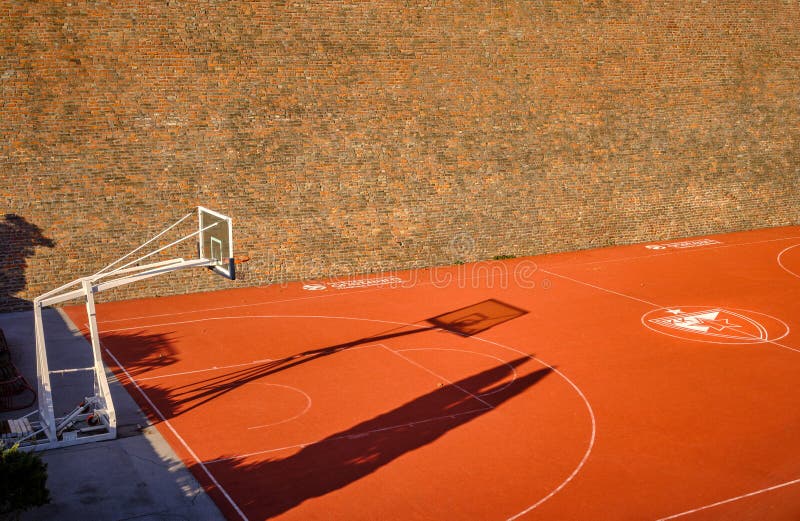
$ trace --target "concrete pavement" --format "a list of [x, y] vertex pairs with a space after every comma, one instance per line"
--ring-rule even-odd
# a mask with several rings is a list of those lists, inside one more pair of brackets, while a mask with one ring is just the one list
[[[118, 521], [135, 519], [145, 521], [224, 520], [220, 511], [121, 385], [109, 371], [109, 385], [117, 413], [118, 439], [46, 451], [41, 454], [48, 467], [48, 486], [52, 499], [50, 504], [27, 511], [21, 517], [22, 521], [77, 520]], [[91, 366], [91, 349], [88, 343], [64, 314], [57, 310], [49, 309], [44, 312], [45, 332], [48, 344], [48, 360], [51, 370]], [[32, 312], [0, 313], [0, 327], [5, 333], [15, 364], [34, 387], [36, 382], [33, 316]], [[56, 416], [62, 415], [73, 408], [85, 396], [93, 394], [91, 377], [86, 371], [53, 376], [52, 384]], [[0, 419], [17, 418], [34, 409], [35, 405], [31, 409], [9, 413], [0, 413]]]

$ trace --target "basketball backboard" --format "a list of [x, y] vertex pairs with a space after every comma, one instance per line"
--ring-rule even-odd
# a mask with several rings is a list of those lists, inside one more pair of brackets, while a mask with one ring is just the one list
[[224, 215], [201, 206], [198, 209], [199, 231], [199, 258], [207, 259], [215, 263], [209, 268], [224, 277], [235, 280], [235, 265], [233, 252], [232, 219]]

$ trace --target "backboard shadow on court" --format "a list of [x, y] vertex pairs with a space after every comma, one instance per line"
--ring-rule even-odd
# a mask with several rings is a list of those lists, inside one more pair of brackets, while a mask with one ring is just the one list
[[[157, 401], [167, 418], [186, 413], [249, 383], [291, 368], [356, 347], [403, 337], [416, 335], [440, 329], [452, 332], [464, 337], [472, 336], [525, 315], [528, 311], [494, 299], [488, 299], [465, 307], [444, 313], [406, 326], [394, 327], [387, 331], [328, 346], [309, 349], [254, 365], [220, 373], [206, 379], [166, 390], [159, 385], [145, 388], [147, 393], [158, 397]], [[156, 350], [169, 352], [166, 358], [155, 358], [150, 347], [143, 348], [142, 338], [147, 335], [111, 334], [103, 333], [102, 339], [105, 346], [112, 347], [115, 352], [126, 352], [135, 354], [132, 360], [126, 360], [125, 364], [134, 376], [165, 363], [174, 363], [179, 357], [170, 345], [169, 335], [155, 339]]]
[[464, 336], [473, 336], [496, 326], [525, 315], [528, 311], [494, 299], [488, 299], [481, 302], [453, 311], [427, 319], [426, 321], [436, 327]]

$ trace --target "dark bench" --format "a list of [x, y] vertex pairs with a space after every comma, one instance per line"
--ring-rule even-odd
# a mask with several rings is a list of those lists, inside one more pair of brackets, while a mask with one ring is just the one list
[[18, 370], [11, 360], [11, 352], [3, 331], [0, 328], [0, 411], [8, 411], [24, 409], [30, 407], [36, 400], [37, 394], [24, 377]]

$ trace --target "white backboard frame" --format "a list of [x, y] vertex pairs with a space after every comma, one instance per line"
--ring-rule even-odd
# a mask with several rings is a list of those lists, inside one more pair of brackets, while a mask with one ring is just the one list
[[[233, 226], [231, 217], [198, 205], [198, 217], [199, 243], [198, 252], [199, 258], [213, 262], [209, 267], [213, 272], [235, 281], [235, 274], [233, 235]], [[214, 221], [218, 224], [207, 224], [208, 220]]]

